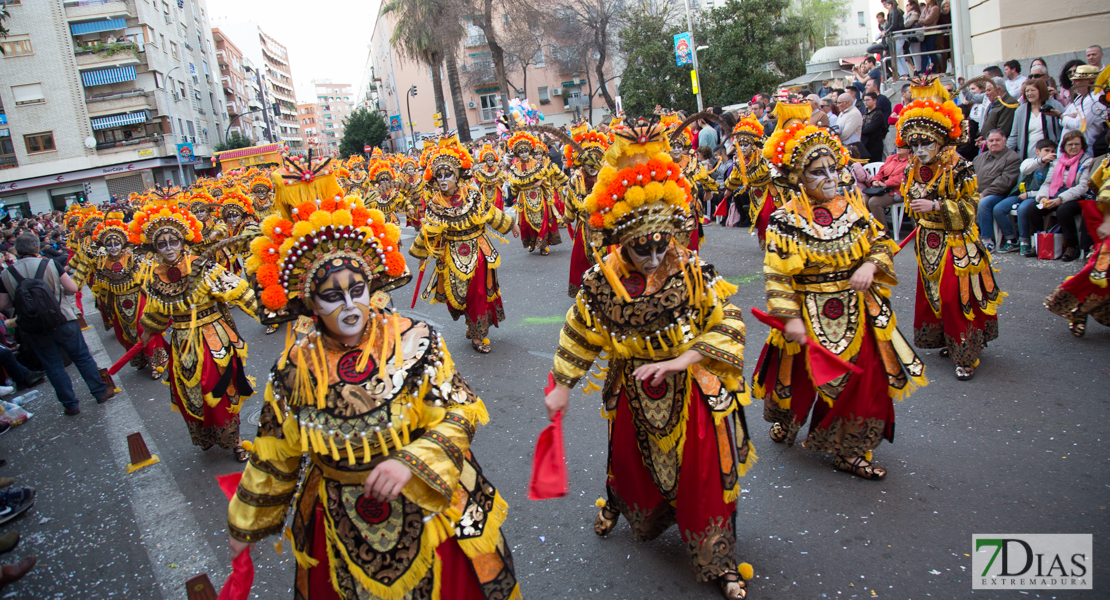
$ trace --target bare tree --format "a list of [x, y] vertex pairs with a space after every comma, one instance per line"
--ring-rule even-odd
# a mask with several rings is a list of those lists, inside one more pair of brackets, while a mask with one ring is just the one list
[[611, 70], [611, 52], [613, 41], [612, 37], [619, 30], [625, 8], [623, 0], [555, 0], [552, 13], [557, 31], [561, 30], [564, 34], [559, 36], [560, 43], [583, 37], [572, 37], [568, 38], [566, 34], [583, 36], [593, 54], [590, 60], [600, 92], [610, 110], [615, 112], [616, 104], [606, 85], [606, 69]]

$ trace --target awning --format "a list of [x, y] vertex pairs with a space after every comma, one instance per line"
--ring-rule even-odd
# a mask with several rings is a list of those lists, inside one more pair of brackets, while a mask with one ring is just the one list
[[100, 20], [81, 23], [76, 23], [71, 25], [71, 31], [72, 35], [79, 35], [95, 33], [105, 31], [121, 30], [126, 28], [126, 18], [118, 18], [114, 19]]
[[103, 85], [136, 80], [136, 70], [134, 66], [125, 66], [121, 67], [82, 72], [81, 74], [83, 82], [86, 87], [98, 85]]
[[826, 80], [843, 78], [852, 76], [852, 72], [838, 69], [836, 70], [828, 70], [812, 73], [807, 73], [785, 82], [780, 83], [778, 87], [787, 87], [801, 85], [806, 85], [815, 82], [820, 82]]
[[148, 116], [145, 110], [140, 112], [136, 112], [97, 118], [91, 118], [92, 130], [101, 130], [144, 122], [148, 121]]

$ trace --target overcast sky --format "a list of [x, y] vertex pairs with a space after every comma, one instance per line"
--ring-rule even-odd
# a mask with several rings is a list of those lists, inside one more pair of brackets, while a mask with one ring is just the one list
[[312, 101], [315, 97], [311, 79], [329, 79], [337, 83], [349, 83], [357, 90], [368, 53], [368, 48], [380, 0], [207, 0], [212, 27], [254, 20], [266, 33], [287, 47], [298, 102]]

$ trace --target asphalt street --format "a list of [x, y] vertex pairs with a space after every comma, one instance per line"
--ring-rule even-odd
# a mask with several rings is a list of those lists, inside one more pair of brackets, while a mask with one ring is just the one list
[[[746, 409], [760, 460], [744, 479], [737, 507], [738, 558], [755, 566], [749, 599], [884, 598], [1107, 598], [1110, 482], [1104, 438], [1110, 438], [1110, 330], [1091, 321], [1085, 339], [1072, 338], [1064, 321], [1041, 307], [1044, 296], [1082, 264], [1035, 260], [1012, 254], [995, 256], [999, 285], [1010, 294], [1000, 310], [1001, 338], [986, 350], [974, 381], [958, 382], [949, 360], [922, 350], [930, 385], [896, 406], [898, 436], [875, 451], [875, 461], [890, 472], [884, 481], [864, 481], [834, 470], [831, 457], [771, 443], [759, 399]], [[218, 589], [230, 570], [225, 527], [227, 503], [213, 477], [241, 470], [227, 450], [194, 448], [180, 416], [170, 411], [169, 388], [128, 366], [116, 378], [125, 392], [98, 406], [71, 366], [83, 413], [65, 418], [47, 382], [29, 407], [35, 418], [0, 437], [0, 455], [9, 462], [0, 472], [38, 490], [36, 507], [0, 530], [19, 529], [24, 540], [5, 560], [38, 554], [38, 566], [21, 581], [0, 590], [0, 598], [81, 598], [185, 599], [185, 580], [206, 572]], [[599, 415], [600, 397], [574, 393], [565, 428], [571, 492], [563, 499], [534, 502], [525, 497], [535, 437], [547, 422], [541, 396], [570, 298], [566, 296], [569, 244], [555, 247], [548, 258], [526, 252], [517, 240], [502, 246], [501, 282], [507, 320], [491, 332], [492, 353], [482, 356], [470, 349], [463, 322], [452, 322], [445, 307], [421, 301], [410, 311], [413, 283], [393, 293], [404, 314], [428, 321], [444, 333], [459, 369], [487, 404], [492, 421], [478, 433], [473, 452], [511, 506], [506, 528], [525, 599], [720, 598], [716, 585], [695, 583], [678, 531], [673, 528], [651, 543], [636, 543], [624, 521], [605, 540], [593, 534], [594, 502], [604, 492], [605, 422]], [[1094, 533], [1094, 592], [975, 591], [971, 588], [972, 537], [976, 533]], [[740, 289], [732, 300], [738, 307], [765, 306], [761, 252], [748, 230], [708, 226], [702, 255]], [[293, 559], [264, 542], [254, 552], [257, 571], [252, 598], [292, 598]], [[250, 345], [247, 372], [262, 381], [284, 342], [280, 335], [264, 336], [263, 327], [236, 310], [236, 321]], [[903, 333], [911, 338], [916, 265], [910, 251], [895, 260], [902, 283], [892, 295]], [[84, 333], [101, 366], [109, 365], [124, 352], [86, 303], [93, 327]], [[160, 462], [128, 476], [126, 435], [140, 431]], [[749, 317], [746, 354], [748, 379], [769, 330]], [[253, 437], [262, 396], [258, 394], [242, 408], [244, 438]]]

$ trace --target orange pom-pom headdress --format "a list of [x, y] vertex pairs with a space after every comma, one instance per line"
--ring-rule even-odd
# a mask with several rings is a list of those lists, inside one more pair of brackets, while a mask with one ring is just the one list
[[528, 153], [532, 153], [540, 142], [535, 136], [525, 131], [517, 131], [507, 140], [507, 147], [512, 154], [516, 155], [520, 152], [526, 149]]
[[96, 227], [93, 232], [92, 237], [98, 245], [103, 245], [109, 235], [116, 235], [125, 241], [129, 239], [128, 225], [121, 220], [122, 213], [110, 213], [107, 218]]
[[596, 131], [590, 130], [588, 124], [571, 129], [571, 136], [582, 150], [578, 151], [570, 144], [564, 145], [564, 155], [567, 163], [577, 167], [588, 166], [596, 169], [600, 167], [603, 156], [611, 145], [608, 137]]
[[967, 129], [962, 111], [957, 105], [950, 100], [947, 90], [942, 86], [938, 78], [915, 79], [911, 88], [911, 94], [914, 99], [900, 111], [897, 127], [896, 145], [902, 148], [915, 139], [925, 139], [945, 146], [958, 145], [966, 141]]
[[495, 163], [500, 160], [500, 156], [490, 143], [484, 143], [478, 153], [478, 162], [485, 162], [486, 158], [492, 156]]
[[129, 232], [129, 241], [136, 245], [145, 244], [152, 245], [157, 236], [170, 229], [187, 242], [194, 243], [201, 241], [203, 224], [188, 210], [182, 207], [159, 201], [155, 201], [148, 204], [134, 214], [128, 228]]
[[91, 234], [97, 226], [101, 224], [105, 217], [101, 211], [93, 207], [88, 207], [83, 213], [77, 224], [77, 228], [82, 230], [86, 233]]
[[808, 118], [811, 110], [808, 103], [784, 106], [786, 102], [780, 102], [775, 113], [779, 120], [777, 127], [763, 145], [763, 157], [780, 170], [792, 187], [796, 186], [799, 180], [799, 175], [810, 161], [820, 155], [829, 155], [835, 159], [838, 168], [846, 166], [850, 157], [837, 135], [827, 128], [820, 127], [808, 123]]
[[209, 210], [213, 205], [217, 204], [217, 200], [211, 195], [204, 191], [197, 190], [192, 192], [187, 196], [186, 201], [189, 210], [193, 212], [200, 210]]
[[424, 180], [432, 180], [436, 171], [446, 168], [459, 172], [461, 178], [469, 177], [469, 171], [473, 165], [473, 160], [470, 154], [459, 142], [457, 136], [451, 136], [440, 140], [428, 158], [428, 163], [424, 175]]
[[375, 184], [397, 180], [397, 175], [394, 169], [389, 162], [384, 160], [375, 162], [369, 169], [368, 173], [368, 177], [371, 182]]
[[[267, 217], [260, 226], [262, 234], [250, 242], [251, 255], [246, 262], [246, 271], [254, 275], [258, 283], [260, 300], [268, 311], [261, 320], [268, 324], [291, 320], [302, 314], [311, 314], [305, 303], [313, 295], [314, 277], [322, 269], [344, 265], [363, 273], [372, 291], [387, 291], [402, 286], [411, 278], [401, 251], [400, 228], [386, 223], [380, 211], [366, 209], [358, 196], [343, 196], [338, 193], [322, 196], [315, 193], [323, 188], [313, 185], [320, 180], [288, 177], [276, 181], [278, 197], [302, 199], [298, 204], [279, 202], [280, 214]], [[301, 161], [297, 164], [309, 173], [318, 172], [319, 164]]]
[[232, 210], [238, 210], [247, 215], [254, 214], [254, 210], [252, 201], [237, 189], [235, 189], [224, 193], [219, 202], [221, 206], [221, 214], [225, 216]]
[[752, 137], [760, 139], [764, 138], [764, 127], [753, 114], [748, 114], [739, 120], [733, 128], [732, 133], [733, 137], [740, 136]]

